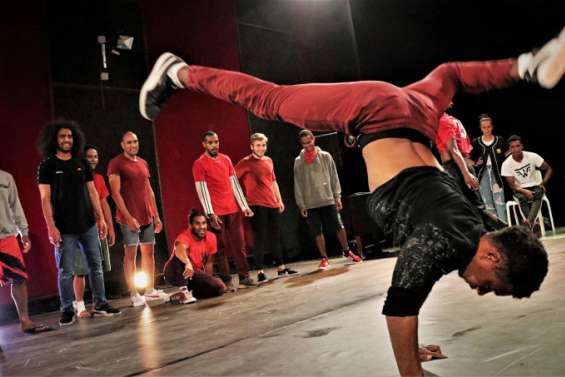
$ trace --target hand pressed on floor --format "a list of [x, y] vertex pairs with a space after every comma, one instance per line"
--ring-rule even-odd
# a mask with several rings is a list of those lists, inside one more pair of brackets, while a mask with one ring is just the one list
[[420, 345], [419, 348], [419, 353], [420, 361], [424, 362], [436, 359], [444, 359], [448, 357], [442, 353], [441, 348], [437, 345]]

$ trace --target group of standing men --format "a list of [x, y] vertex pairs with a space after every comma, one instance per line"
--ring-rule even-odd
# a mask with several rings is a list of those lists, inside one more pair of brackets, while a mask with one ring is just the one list
[[[298, 272], [285, 266], [280, 244], [280, 217], [285, 208], [277, 182], [272, 159], [266, 156], [268, 137], [258, 132], [250, 136], [251, 153], [243, 158], [234, 166], [228, 156], [219, 152], [220, 141], [217, 133], [208, 130], [202, 137], [203, 154], [193, 163], [193, 176], [203, 212], [193, 211], [189, 216], [189, 227], [176, 238], [175, 249], [165, 267], [165, 276], [172, 285], [189, 287], [179, 299], [183, 302], [193, 302], [194, 298], [203, 298], [221, 294], [225, 290], [236, 290], [229, 272], [229, 257], [233, 258], [237, 269], [240, 287], [250, 287], [268, 280], [264, 270], [264, 254], [269, 251], [277, 267], [277, 276], [289, 275]], [[309, 130], [299, 133], [299, 141], [304, 149], [295, 161], [294, 174], [296, 202], [314, 238], [322, 258], [319, 268], [323, 270], [329, 268], [323, 230], [336, 232], [345, 256], [356, 262], [361, 262], [360, 258], [349, 249], [345, 231], [338, 212], [341, 208], [341, 190], [335, 164], [330, 154], [315, 146], [314, 136]], [[257, 283], [250, 277], [244, 238], [243, 221], [244, 216], [250, 219], [254, 237], [254, 258], [257, 269]], [[211, 266], [211, 258], [217, 258], [221, 278], [210, 278], [211, 268], [205, 276], [206, 266]], [[224, 247], [218, 251], [215, 233], [219, 235]], [[207, 217], [214, 232], [207, 231]], [[192, 291], [193, 297], [187, 291]]]
[[[85, 145], [85, 138], [78, 124], [72, 121], [60, 120], [48, 124], [38, 137], [38, 148], [44, 159], [39, 165], [37, 179], [49, 240], [54, 246], [62, 313], [59, 323], [63, 326], [72, 324], [77, 319], [97, 315], [112, 316], [121, 312], [108, 303], [105, 295], [104, 272], [111, 269], [109, 248], [114, 245], [116, 238], [111, 210], [107, 198], [111, 195], [116, 206], [116, 219], [122, 235], [124, 251], [123, 267], [132, 306], [141, 306], [152, 300], [168, 300], [170, 296], [154, 287], [155, 262], [154, 257], [155, 233], [159, 233], [163, 226], [158, 212], [147, 162], [139, 156], [139, 140], [133, 132], [128, 131], [122, 136], [121, 145], [123, 152], [110, 161], [107, 172], [110, 190], [106, 186], [103, 175], [96, 172], [99, 160], [96, 146]], [[280, 216], [285, 208], [276, 179], [272, 160], [266, 155], [268, 138], [262, 133], [252, 134], [250, 141], [251, 153], [234, 166], [228, 156], [219, 152], [219, 137], [214, 131], [204, 133], [202, 144], [204, 152], [193, 164], [193, 176], [203, 211], [191, 211], [187, 229], [177, 236], [172, 253], [165, 266], [165, 277], [168, 282], [180, 288], [173, 299], [185, 303], [193, 302], [197, 299], [217, 296], [236, 288], [230, 276], [229, 256], [233, 258], [239, 277], [239, 287], [257, 286], [249, 274], [243, 227], [243, 216], [250, 218], [255, 240], [254, 253], [258, 283], [268, 280], [264, 270], [264, 254], [270, 252], [277, 267], [277, 276], [283, 276], [297, 273], [284, 264], [280, 243]], [[322, 229], [336, 232], [345, 256], [358, 263], [362, 260], [348, 248], [345, 231], [338, 212], [341, 208], [341, 191], [335, 164], [330, 154], [315, 146], [314, 134], [304, 130], [298, 137], [304, 149], [295, 162], [295, 192], [298, 206], [307, 223], [322, 257], [320, 270], [329, 267]], [[8, 173], [2, 172], [3, 189], [2, 204], [3, 228], [2, 247], [11, 252], [13, 258], [2, 261], [3, 281], [12, 283], [12, 292], [24, 331], [37, 332], [51, 329], [46, 326], [33, 324], [27, 314], [27, 295], [25, 265], [16, 235], [21, 233], [24, 254], [30, 249], [27, 225], [17, 194], [14, 180]], [[141, 266], [147, 277], [148, 284], [144, 295], [139, 294], [134, 283], [138, 246], [141, 252]], [[93, 296], [93, 310], [87, 311], [84, 299], [86, 275], [88, 275]], [[218, 261], [219, 278], [213, 276], [214, 257]], [[218, 249], [217, 234], [223, 247]], [[208, 231], [208, 222], [214, 231]]]

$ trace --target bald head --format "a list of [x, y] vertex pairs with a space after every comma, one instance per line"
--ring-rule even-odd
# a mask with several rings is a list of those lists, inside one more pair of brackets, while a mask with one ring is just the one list
[[138, 154], [139, 148], [139, 142], [136, 134], [130, 131], [123, 134], [121, 144], [125, 156], [129, 158], [134, 158]]
[[129, 130], [125, 132], [122, 136], [122, 140], [123, 142], [126, 138], [130, 137], [133, 137], [137, 139], [137, 135], [131, 131], [130, 132]]

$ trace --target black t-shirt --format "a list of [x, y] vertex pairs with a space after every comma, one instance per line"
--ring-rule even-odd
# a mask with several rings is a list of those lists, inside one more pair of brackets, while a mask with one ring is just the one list
[[41, 162], [38, 169], [37, 180], [37, 184], [49, 184], [51, 187], [51, 202], [53, 209], [53, 215], [56, 226], [62, 234], [78, 234], [83, 233], [95, 224], [95, 218], [93, 209], [87, 187], [87, 182], [93, 181], [93, 175], [86, 161], [77, 159], [65, 160], [52, 156]]
[[448, 174], [431, 167], [418, 167], [404, 170], [400, 174], [377, 189], [370, 197], [368, 203], [370, 214], [384, 233], [392, 238], [395, 245], [400, 246], [400, 250], [383, 310], [383, 315], [402, 316], [417, 315], [422, 305], [436, 281], [446, 274], [457, 269], [462, 273], [475, 254], [480, 238], [486, 231], [481, 217], [478, 211], [463, 195], [454, 179]]

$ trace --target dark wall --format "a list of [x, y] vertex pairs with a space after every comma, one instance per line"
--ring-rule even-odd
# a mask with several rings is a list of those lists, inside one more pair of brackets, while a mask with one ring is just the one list
[[[220, 151], [230, 156], [235, 163], [249, 151], [248, 144], [249, 129], [245, 112], [237, 107], [197, 94], [184, 91], [175, 94], [163, 111], [155, 123], [156, 143], [164, 202], [165, 226], [171, 240], [187, 225], [187, 215], [191, 208], [200, 208], [192, 176], [192, 163], [202, 154], [201, 135], [207, 130], [213, 130], [218, 133], [220, 140]], [[169, 0], [160, 2], [150, 1], [142, 1], [149, 61], [151, 66], [162, 52], [171, 51], [186, 59], [191, 64], [208, 65], [220, 68], [236, 70], [240, 68], [233, 2], [224, 0], [205, 0], [193, 1]]]
[[[30, 278], [29, 291], [31, 297], [43, 297], [55, 294], [57, 290], [55, 276], [56, 272], [52, 250], [48, 241], [35, 178], [37, 166], [41, 160], [35, 148], [35, 140], [43, 124], [50, 120], [50, 104], [47, 36], [45, 18], [46, 7], [44, 2], [38, 2], [32, 7], [12, 3], [11, 12], [3, 12], [0, 16], [0, 43], [5, 51], [0, 59], [0, 113], [2, 136], [0, 140], [0, 168], [9, 172], [14, 176], [19, 192], [19, 196], [30, 227], [30, 234], [32, 245], [30, 252], [24, 257]], [[0, 304], [6, 304], [11, 302], [8, 289], [0, 289]]]
[[[433, 1], [410, 0], [399, 3], [393, 0], [377, 1], [351, 0], [351, 4], [362, 78], [388, 81], [398, 85], [405, 85], [424, 77], [434, 67], [445, 61], [484, 60], [514, 57], [535, 47], [539, 47], [559, 32], [564, 26], [565, 2], [552, 0], [536, 1], [534, 10], [529, 2], [507, 0], [501, 1], [469, 0], [453, 2], [445, 0]], [[481, 113], [491, 114], [495, 125], [495, 133], [505, 137], [515, 134], [522, 135], [526, 149], [539, 153], [555, 170], [555, 174], [548, 187], [548, 191], [557, 224], [565, 225], [565, 199], [562, 194], [564, 189], [565, 161], [561, 155], [559, 144], [565, 135], [562, 125], [565, 121], [565, 79], [551, 91], [542, 89], [535, 85], [520, 83], [510, 88], [479, 95], [458, 94], [454, 100], [455, 105], [452, 114], [460, 118], [471, 136], [480, 136], [478, 117]]]
[[[294, 84], [306, 82], [326, 82], [355, 80], [359, 78], [359, 69], [355, 44], [355, 38], [348, 1], [283, 1], [240, 0], [236, 2], [236, 11], [241, 59], [241, 71], [281, 84]], [[249, 120], [251, 132], [264, 132], [269, 138], [268, 153], [274, 161], [275, 169], [282, 196], [286, 206], [282, 219], [284, 234], [281, 241], [283, 248], [291, 257], [301, 252], [310, 253], [312, 257], [317, 255], [310, 238], [305, 231], [305, 227], [295, 203], [293, 187], [293, 163], [301, 148], [297, 140], [298, 128], [271, 121], [262, 120], [250, 115]], [[348, 176], [342, 169], [341, 135], [332, 135], [318, 138], [318, 145], [331, 153], [336, 161], [344, 187], [348, 186]]]
[[[122, 151], [120, 146], [121, 136], [128, 130], [135, 132], [140, 140], [140, 156], [148, 161], [152, 175], [151, 183], [156, 195], [159, 207], [161, 207], [161, 199], [155, 148], [155, 140], [152, 125], [141, 118], [138, 109], [138, 92], [146, 76], [146, 56], [143, 25], [140, 5], [137, 1], [125, 0], [120, 1], [106, 0], [93, 2], [84, 0], [80, 1], [53, 1], [49, 3], [49, 15], [50, 56], [53, 92], [54, 116], [72, 119], [80, 123], [90, 144], [94, 144], [99, 148], [100, 162], [98, 171], [105, 176], [108, 162]], [[105, 274], [110, 296], [126, 289], [122, 271], [123, 252], [120, 233], [116, 224], [117, 241], [111, 252], [112, 260], [112, 272]], [[165, 234], [157, 236], [156, 252], [157, 266], [161, 266], [168, 255]], [[121, 34], [135, 37], [132, 50], [116, 49], [117, 36]], [[106, 49], [108, 66], [105, 70], [102, 64], [101, 47], [96, 40], [100, 34], [107, 37]], [[103, 70], [109, 74], [109, 80], [100, 80], [100, 74]]]

